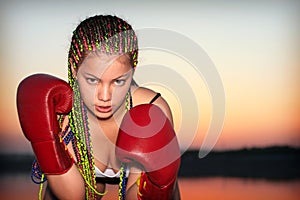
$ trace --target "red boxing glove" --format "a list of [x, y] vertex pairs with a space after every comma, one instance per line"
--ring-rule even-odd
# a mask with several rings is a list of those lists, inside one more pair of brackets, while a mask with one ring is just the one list
[[63, 174], [71, 168], [73, 162], [67, 150], [65, 145], [59, 135], [58, 135], [61, 130], [57, 120], [57, 114], [66, 114], [71, 111], [72, 107], [73, 93], [69, 85], [64, 81], [52, 76], [44, 74], [35, 74], [24, 79], [20, 84], [17, 91], [17, 106], [20, 123], [24, 134], [29, 141], [30, 141], [37, 160], [42, 170], [46, 174]]
[[180, 151], [177, 139], [173, 128], [169, 120], [158, 106], [151, 104], [143, 104], [135, 107], [126, 113], [121, 124], [117, 141], [116, 155], [121, 162], [127, 163], [136, 162], [143, 166], [145, 171], [141, 175], [138, 185], [139, 184], [138, 199], [143, 200], [155, 200], [160, 199], [164, 200], [171, 199], [174, 191], [175, 184], [177, 179], [177, 175], [180, 164]]

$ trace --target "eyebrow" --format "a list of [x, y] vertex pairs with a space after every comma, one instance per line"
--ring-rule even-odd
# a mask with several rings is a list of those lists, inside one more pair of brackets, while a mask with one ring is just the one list
[[84, 72], [84, 75], [87, 75], [92, 77], [96, 79], [100, 79], [98, 77], [94, 75], [87, 72]]
[[115, 78], [114, 80], [121, 78], [127, 78], [129, 76], [129, 72], [127, 72], [122, 75]]
[[[127, 72], [117, 77], [112, 79], [112, 80], [116, 80], [120, 78], [124, 78], [122, 77], [127, 78], [129, 75], [130, 72], [131, 71]], [[92, 76], [94, 78], [99, 80], [100, 78], [94, 75], [87, 72], [84, 72], [85, 75]]]

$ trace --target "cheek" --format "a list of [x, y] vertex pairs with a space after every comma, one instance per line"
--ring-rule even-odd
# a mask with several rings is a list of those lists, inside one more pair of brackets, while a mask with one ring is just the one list
[[116, 87], [113, 93], [113, 97], [112, 100], [114, 104], [121, 104], [124, 100], [126, 97], [126, 95], [129, 89], [130, 85], [130, 84], [127, 85], [123, 87], [117, 88]]
[[115, 103], [119, 103], [123, 102], [123, 101], [125, 98], [128, 91], [128, 89], [124, 88], [120, 89], [122, 88], [116, 88], [113, 94], [112, 101]]
[[94, 100], [94, 98], [96, 90], [95, 88], [88, 85], [86, 83], [79, 80], [78, 81], [79, 87], [80, 89], [81, 97], [85, 104], [89, 104], [90, 102]]

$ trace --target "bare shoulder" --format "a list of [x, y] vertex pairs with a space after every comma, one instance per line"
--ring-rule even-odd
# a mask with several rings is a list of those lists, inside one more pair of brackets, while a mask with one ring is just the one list
[[[147, 88], [143, 87], [137, 87], [132, 90], [133, 107], [134, 106], [148, 103], [158, 94], [157, 92]], [[172, 124], [173, 122], [173, 120], [171, 111], [169, 106], [165, 99], [161, 96], [160, 96], [152, 103], [154, 104], [161, 108], [162, 110], [169, 119]]]

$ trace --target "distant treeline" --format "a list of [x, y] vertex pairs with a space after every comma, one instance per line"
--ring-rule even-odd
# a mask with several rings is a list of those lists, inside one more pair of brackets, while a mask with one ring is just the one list
[[[187, 151], [182, 154], [181, 165], [179, 172], [179, 177], [210, 177], [214, 176], [231, 177], [259, 178], [272, 179], [300, 179], [300, 148], [282, 147], [269, 147], [267, 148], [256, 148], [226, 151], [212, 151], [205, 157], [201, 159], [198, 158], [199, 151]], [[31, 173], [31, 166], [34, 159], [34, 155], [20, 155], [0, 154], [0, 159], [1, 163], [0, 168], [0, 174], [7, 173]]]
[[187, 151], [182, 156], [182, 161], [179, 176], [184, 177], [209, 177], [213, 176], [232, 177], [240, 177], [274, 179], [300, 179], [300, 148], [282, 147], [269, 147], [267, 148], [256, 148], [236, 150], [226, 151], [212, 151], [205, 157], [199, 160], [199, 151]]

